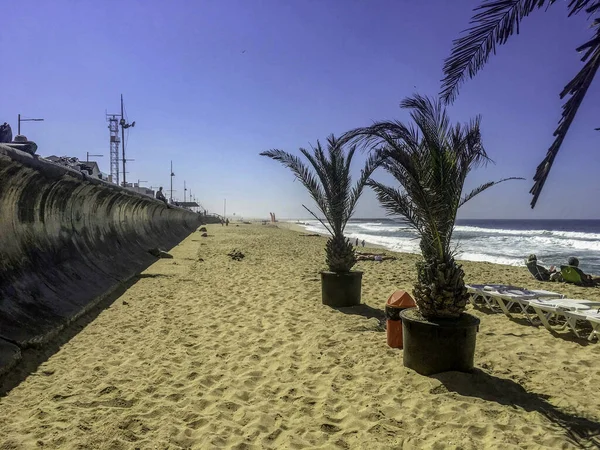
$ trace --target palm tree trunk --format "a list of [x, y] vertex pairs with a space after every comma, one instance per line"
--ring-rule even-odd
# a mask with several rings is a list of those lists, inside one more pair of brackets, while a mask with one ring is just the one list
[[326, 246], [326, 262], [330, 271], [343, 273], [345, 272], [349, 272], [356, 262], [356, 258], [352, 244], [349, 240], [345, 238], [343, 234], [340, 233], [328, 239]]
[[458, 318], [464, 310], [468, 299], [468, 295], [464, 280], [464, 273], [460, 265], [456, 264], [453, 258], [447, 258], [445, 262], [433, 259], [417, 262], [417, 282], [414, 287], [413, 294], [419, 310], [425, 319], [431, 319]]

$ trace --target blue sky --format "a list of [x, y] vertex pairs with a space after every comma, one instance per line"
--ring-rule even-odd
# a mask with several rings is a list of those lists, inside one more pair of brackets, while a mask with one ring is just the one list
[[[23, 133], [38, 143], [40, 155], [70, 155], [85, 159], [85, 151], [106, 155], [99, 162], [103, 171], [109, 172], [109, 145], [105, 111], [118, 112], [120, 93], [124, 94], [128, 119], [137, 121], [127, 140], [129, 180], [145, 180], [147, 185], [169, 187], [169, 160], [174, 160], [176, 197], [182, 198], [184, 179], [206, 209], [220, 212], [227, 197], [227, 212], [248, 217], [267, 217], [272, 210], [281, 218], [306, 217], [301, 205], [311, 200], [288, 170], [258, 153], [275, 147], [294, 152], [320, 139], [383, 119], [406, 119], [406, 113], [398, 108], [399, 100], [413, 93], [438, 95], [443, 61], [450, 51], [452, 42], [466, 26], [477, 0], [444, 1], [344, 0], [101, 1], [51, 1], [5, 2], [0, 36], [4, 65], [1, 72], [0, 122], [8, 121], [16, 132], [16, 115], [45, 118], [44, 122], [23, 124]], [[552, 140], [562, 105], [558, 93], [581, 66], [575, 49], [591, 35], [584, 16], [567, 19], [565, 2], [558, 3], [547, 12], [540, 11], [524, 21], [521, 34], [510, 40], [475, 79], [466, 83], [451, 110], [453, 120], [464, 121], [477, 114], [483, 115], [483, 143], [496, 164], [474, 173], [465, 188], [505, 176], [525, 176], [528, 181], [507, 183], [488, 191], [462, 209], [461, 218], [600, 218], [600, 150], [600, 121], [599, 84], [594, 83], [562, 148], [536, 210], [529, 210], [531, 179]], [[364, 194], [357, 211], [357, 217], [384, 216], [371, 192]], [[387, 181], [387, 175], [379, 173], [375, 177]]]

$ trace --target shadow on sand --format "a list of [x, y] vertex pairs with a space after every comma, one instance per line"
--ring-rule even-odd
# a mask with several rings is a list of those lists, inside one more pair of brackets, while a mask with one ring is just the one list
[[371, 307], [371, 306], [365, 304], [361, 304], [356, 306], [350, 307], [334, 307], [334, 309], [344, 314], [354, 315], [358, 315], [362, 316], [366, 318], [375, 318], [384, 323], [386, 319], [384, 311], [380, 309]]
[[475, 368], [472, 373], [449, 372], [431, 376], [439, 380], [449, 391], [468, 397], [476, 397], [488, 401], [524, 409], [529, 412], [535, 411], [541, 414], [554, 424], [561, 428], [565, 431], [567, 440], [574, 445], [586, 448], [598, 448], [600, 444], [600, 423], [580, 416], [562, 411], [548, 402], [546, 396], [525, 390], [521, 385], [510, 379], [500, 378]]
[[148, 273], [146, 274], [140, 274], [134, 277], [133, 280], [133, 281], [137, 281], [139, 279], [152, 278], [171, 277], [173, 276], [171, 275], [156, 273]]
[[354, 331], [370, 331], [385, 332], [386, 328], [386, 320], [385, 313], [382, 309], [374, 308], [365, 304], [361, 304], [353, 307], [335, 307], [331, 309], [333, 309], [347, 315], [356, 315], [361, 316], [368, 319], [377, 319], [378, 324], [375, 328], [371, 328], [363, 329], [363, 327], [360, 327]]
[[139, 274], [132, 277], [127, 281], [121, 283], [87, 312], [61, 330], [54, 338], [38, 347], [32, 347], [22, 350], [22, 359], [7, 373], [0, 377], [0, 399], [8, 394], [13, 388], [17, 386], [30, 375], [37, 371], [38, 367], [53, 355], [59, 351], [62, 346], [68, 342], [88, 325], [96, 319], [101, 312], [109, 307], [131, 287], [143, 278], [150, 278], [167, 277], [171, 275], [157, 274]]

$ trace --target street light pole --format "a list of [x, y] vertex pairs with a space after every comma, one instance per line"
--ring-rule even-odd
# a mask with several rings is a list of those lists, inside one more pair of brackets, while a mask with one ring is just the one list
[[172, 197], [173, 189], [173, 178], [175, 175], [173, 172], [173, 166], [172, 161], [171, 159], [171, 163], [170, 180], [170, 203], [173, 203], [173, 195]]
[[44, 119], [38, 118], [23, 119], [21, 118], [21, 114], [18, 114], [18, 130], [17, 134], [20, 135], [21, 133], [21, 122], [32, 121], [44, 121]]
[[90, 162], [89, 161], [89, 158], [90, 156], [95, 157], [102, 157], [105, 155], [95, 154], [89, 154], [89, 152], [86, 152], [86, 161]]
[[[122, 154], [123, 176], [123, 186], [126, 187], [126, 164], [127, 160], [125, 154], [125, 135], [124, 133], [127, 128], [135, 126], [135, 120], [130, 124], [126, 123], [124, 116], [124, 111], [123, 96], [121, 93], [121, 118], [120, 120], [122, 139], [121, 143], [122, 147]], [[133, 160], [128, 160], [131, 161]]]

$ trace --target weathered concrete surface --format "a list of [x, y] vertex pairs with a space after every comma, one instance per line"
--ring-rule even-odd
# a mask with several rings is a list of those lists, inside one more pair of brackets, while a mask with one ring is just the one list
[[21, 358], [21, 351], [19, 347], [15, 345], [0, 339], [0, 376], [11, 369]]
[[123, 281], [127, 280], [156, 260], [147, 250], [154, 247], [170, 249], [197, 228], [200, 222], [199, 215], [180, 208], [167, 208], [164, 203], [49, 162], [0, 144], [0, 338], [23, 347], [42, 343], [70, 322], [82, 314]]

